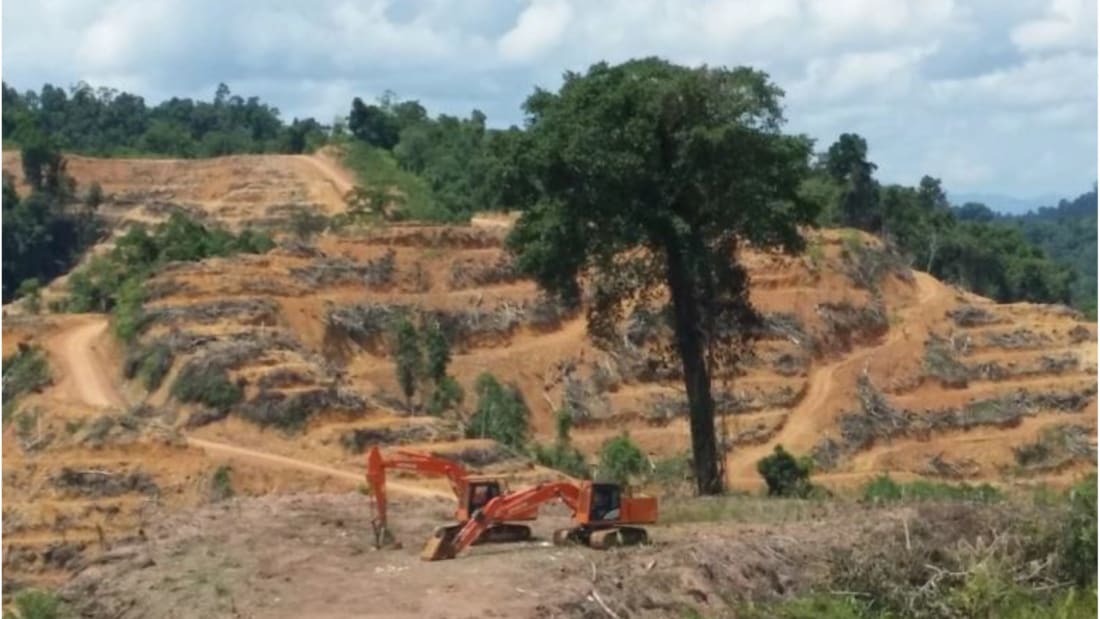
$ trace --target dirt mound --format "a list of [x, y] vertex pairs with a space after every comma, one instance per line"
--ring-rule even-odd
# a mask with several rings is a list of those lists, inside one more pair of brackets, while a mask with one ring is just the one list
[[[83, 188], [97, 181], [104, 191], [105, 201], [99, 210], [112, 221], [155, 221], [163, 219], [175, 211], [182, 211], [192, 216], [212, 219], [232, 228], [283, 221], [295, 210], [307, 210], [331, 215], [345, 211], [344, 195], [353, 184], [349, 174], [336, 165], [326, 152], [315, 155], [243, 155], [191, 160], [169, 159], [104, 159], [67, 155], [67, 171]], [[3, 169], [13, 173], [20, 182], [20, 190], [25, 192], [26, 187], [22, 182], [20, 153], [6, 150], [3, 154]]]
[[904, 577], [898, 556], [922, 583], [951, 550], [981, 543], [992, 530], [1006, 539], [1015, 525], [1018, 510], [973, 504], [880, 508], [842, 503], [809, 519], [779, 525], [758, 522], [677, 524], [652, 527], [653, 546], [604, 551], [554, 546], [545, 541], [565, 515], [548, 508], [535, 526], [537, 539], [530, 543], [479, 546], [451, 562], [427, 563], [418, 559], [419, 544], [449, 512], [448, 502], [410, 499], [392, 505], [391, 520], [405, 549], [376, 551], [370, 545], [366, 498], [354, 495], [291, 496], [233, 500], [193, 511], [164, 515], [146, 530], [146, 539], [117, 545], [96, 560], [83, 563], [63, 593], [85, 617], [168, 617], [184, 604], [202, 617], [229, 617], [243, 613], [267, 617], [323, 616], [436, 617], [604, 617], [608, 610], [622, 617], [682, 617], [688, 608], [709, 616], [733, 612], [740, 603], [761, 603], [794, 597], [838, 579], [889, 568]]

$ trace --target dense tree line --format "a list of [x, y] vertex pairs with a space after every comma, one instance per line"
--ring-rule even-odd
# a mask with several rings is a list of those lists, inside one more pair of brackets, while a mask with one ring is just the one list
[[398, 101], [389, 93], [375, 104], [365, 104], [359, 97], [353, 100], [348, 119], [348, 129], [355, 138], [371, 146], [388, 152], [401, 169], [417, 176], [425, 182], [441, 219], [462, 219], [479, 210], [523, 207], [532, 194], [519, 191], [517, 160], [523, 132], [516, 128], [501, 130], [486, 128], [486, 115], [474, 109], [468, 119], [442, 114], [432, 119], [418, 100]]
[[219, 85], [212, 102], [174, 97], [150, 108], [140, 96], [107, 88], [95, 89], [81, 82], [69, 90], [47, 84], [39, 92], [29, 91], [21, 94], [4, 82], [2, 98], [2, 126], [5, 143], [21, 146], [47, 138], [64, 151], [100, 156], [151, 155], [178, 157], [206, 157], [242, 153], [301, 153], [315, 148], [326, 141], [330, 130], [311, 118], [284, 123], [279, 117], [279, 111], [254, 97], [244, 98], [232, 94], [225, 84]]
[[[97, 155], [145, 154], [180, 157], [201, 157], [240, 153], [307, 151], [329, 140], [334, 132], [312, 119], [281, 122], [278, 110], [254, 98], [235, 96], [223, 83], [209, 102], [175, 97], [150, 108], [141, 96], [80, 83], [68, 91], [47, 84], [38, 92], [21, 93], [3, 84], [3, 131], [6, 144], [19, 146], [34, 162], [26, 170], [33, 189], [29, 196], [19, 197], [10, 183], [5, 184], [5, 217], [17, 223], [5, 227], [5, 235], [27, 230], [5, 255], [4, 299], [9, 301], [20, 282], [33, 276], [47, 280], [65, 271], [95, 233], [90, 208], [81, 209], [63, 173], [50, 173], [48, 158], [60, 150]], [[812, 171], [800, 184], [800, 195], [820, 208], [819, 224], [853, 227], [883, 235], [907, 255], [915, 267], [1001, 301], [1069, 302], [1089, 312], [1095, 312], [1096, 284], [1096, 191], [1025, 216], [1001, 217], [978, 203], [952, 208], [938, 179], [923, 177], [915, 187], [878, 183], [865, 139], [846, 133], [817, 157]], [[476, 211], [510, 208], [527, 209], [539, 195], [527, 161], [537, 154], [529, 146], [530, 128], [491, 129], [478, 109], [465, 118], [442, 114], [432, 118], [417, 100], [399, 100], [389, 92], [372, 105], [355, 98], [346, 119], [353, 145], [376, 151], [398, 172], [391, 179], [414, 179], [416, 187], [403, 187], [410, 211], [421, 202], [431, 203], [417, 214], [445, 220], [464, 219]], [[541, 90], [531, 97], [531, 106], [547, 101], [550, 94]], [[21, 267], [6, 258], [19, 253]]]
[[1091, 191], [1080, 195], [1072, 201], [1063, 200], [1055, 207], [1044, 207], [1027, 214], [999, 218], [1005, 223], [1017, 228], [1028, 241], [1041, 248], [1048, 256], [1072, 269], [1076, 275], [1070, 287], [1073, 304], [1095, 318], [1097, 307], [1097, 191], [1095, 184]]
[[[972, 203], [953, 208], [940, 181], [926, 175], [914, 186], [881, 183], [874, 177], [878, 166], [869, 159], [867, 141], [857, 134], [845, 134], [816, 157], [815, 166], [799, 186], [802, 197], [818, 206], [820, 225], [853, 227], [880, 235], [895, 245], [916, 268], [1002, 302], [1023, 301], [1069, 303], [1095, 316], [1096, 279], [1095, 192], [1021, 218], [998, 216], [984, 205]], [[347, 126], [355, 140], [390, 154], [400, 168], [426, 183], [432, 203], [431, 213], [442, 219], [462, 219], [477, 211], [510, 208], [526, 209], [537, 200], [538, 192], [528, 164], [538, 154], [529, 147], [530, 128], [490, 129], [482, 112], [475, 110], [466, 119], [441, 114], [433, 119], [418, 101], [400, 101], [389, 93], [374, 104], [353, 100]], [[536, 106], [550, 94], [539, 90], [530, 102]]]
[[[1057, 233], [1032, 220], [1001, 218], [982, 204], [970, 203], [953, 208], [939, 180], [925, 175], [916, 186], [882, 185], [874, 178], [875, 164], [868, 160], [868, 143], [859, 135], [845, 134], [818, 157], [814, 171], [801, 187], [803, 195], [821, 205], [820, 225], [852, 227], [878, 234], [898, 248], [914, 267], [1001, 302], [1026, 301], [1056, 303], [1078, 302], [1078, 306], [1088, 311], [1084, 293], [1074, 294], [1082, 279], [1091, 277], [1092, 300], [1095, 304], [1095, 193], [1092, 198], [1092, 223], [1075, 216], [1045, 216], [1066, 228]], [[1059, 260], [1049, 249], [1070, 253], [1069, 244], [1091, 235], [1092, 250], [1091, 275], [1084, 267], [1084, 261]], [[1043, 244], [1044, 234], [1060, 239], [1056, 244]], [[1078, 215], [1088, 210], [1080, 207], [1073, 212]], [[1055, 250], [1058, 242], [1066, 245]]]
[[65, 172], [65, 162], [60, 152], [44, 143], [34, 143], [23, 149], [23, 173], [30, 188], [28, 195], [19, 195], [12, 176], [7, 170], [3, 173], [2, 196], [3, 247], [2, 270], [2, 291], [4, 304], [12, 300], [21, 286], [26, 291], [36, 290], [38, 286], [70, 270], [85, 250], [102, 236], [100, 221], [95, 212], [101, 196], [96, 184], [82, 196], [78, 196], [76, 183]]

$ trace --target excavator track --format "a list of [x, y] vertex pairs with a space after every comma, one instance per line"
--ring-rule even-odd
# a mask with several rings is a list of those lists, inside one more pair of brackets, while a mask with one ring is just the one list
[[556, 530], [554, 534], [553, 541], [555, 545], [582, 545], [597, 549], [606, 549], [614, 547], [639, 545], [648, 543], [648, 535], [645, 529], [637, 527], [622, 526], [594, 529], [583, 527], [576, 527]]
[[532, 533], [531, 528], [525, 525], [506, 523], [501, 523], [490, 526], [482, 536], [478, 540], [474, 542], [474, 545], [485, 543], [508, 543], [526, 541], [532, 539]]

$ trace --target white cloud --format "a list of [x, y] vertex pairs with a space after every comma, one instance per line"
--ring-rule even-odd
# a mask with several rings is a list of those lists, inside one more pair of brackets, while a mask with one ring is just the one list
[[[297, 0], [104, 0], [41, 0], [6, 4], [3, 24], [4, 80], [24, 90], [46, 82], [67, 87], [79, 80], [137, 91], [153, 103], [172, 95], [209, 98], [219, 82], [227, 82], [235, 93], [258, 96], [282, 109], [285, 117], [312, 115], [326, 122], [347, 111], [351, 97], [373, 98], [386, 89], [420, 100], [432, 111], [464, 115], [477, 106], [498, 126], [521, 121], [520, 104], [536, 85], [555, 89], [564, 70], [582, 71], [593, 62], [656, 55], [684, 64], [750, 65], [763, 69], [787, 92], [784, 102], [791, 129], [811, 134], [823, 150], [843, 131], [865, 135], [883, 182], [915, 182], [925, 173], [943, 177], [950, 190], [1032, 194], [1086, 190], [1096, 177], [1096, 0], [600, 0]], [[1040, 153], [1053, 163], [1034, 164]]]
[[826, 99], [867, 98], [883, 99], [906, 94], [912, 88], [916, 71], [921, 61], [935, 51], [934, 44], [923, 47], [910, 47], [869, 52], [846, 53], [835, 57], [811, 60], [808, 65], [806, 78], [797, 84], [792, 93]]
[[1011, 37], [1013, 42], [1024, 51], [1076, 50], [1095, 51], [1096, 46], [1097, 6], [1096, 0], [1052, 0], [1048, 11], [1042, 18], [1026, 21], [1013, 29]]
[[514, 27], [502, 36], [498, 42], [498, 49], [502, 57], [506, 60], [528, 61], [545, 53], [559, 43], [572, 15], [572, 7], [563, 0], [536, 0], [521, 13]]

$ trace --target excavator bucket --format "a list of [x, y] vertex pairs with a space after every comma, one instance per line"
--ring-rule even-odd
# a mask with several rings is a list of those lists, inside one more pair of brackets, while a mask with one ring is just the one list
[[427, 541], [421, 553], [421, 559], [427, 561], [435, 561], [455, 558], [456, 554], [453, 543], [463, 525], [451, 525], [453, 526], [439, 527]]

